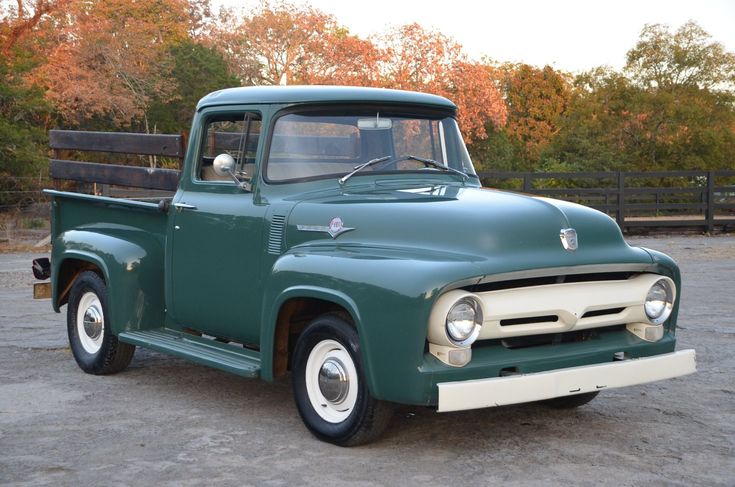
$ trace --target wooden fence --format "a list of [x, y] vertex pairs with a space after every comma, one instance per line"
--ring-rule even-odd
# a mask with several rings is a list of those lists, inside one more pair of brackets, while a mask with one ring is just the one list
[[[714, 171], [543, 173], [517, 172], [484, 172], [479, 174], [484, 186], [493, 187], [571, 201], [595, 208], [612, 216], [624, 231], [643, 228], [680, 227], [698, 228], [706, 231], [723, 230], [735, 230], [735, 170]], [[101, 164], [72, 160], [67, 157], [79, 158], [80, 153], [97, 152], [167, 157], [178, 160], [179, 166], [185, 155], [185, 137], [178, 135], [157, 135], [51, 130], [49, 136], [54, 155], [50, 162], [50, 174], [53, 179], [70, 180], [101, 185], [102, 193], [120, 196], [131, 193], [109, 190], [110, 185], [169, 191], [176, 191], [180, 174], [180, 170], [113, 164]], [[134, 195], [142, 195], [139, 189]]]
[[487, 172], [479, 173], [484, 186], [500, 188], [575, 202], [598, 209], [612, 216], [623, 230], [658, 227], [693, 227], [712, 232], [716, 229], [727, 230], [735, 229], [735, 170], [714, 171], [619, 172], [551, 173], [505, 172]]

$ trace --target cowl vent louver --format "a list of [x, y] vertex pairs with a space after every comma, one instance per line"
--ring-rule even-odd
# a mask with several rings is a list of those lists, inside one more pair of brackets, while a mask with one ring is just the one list
[[282, 246], [285, 223], [286, 218], [285, 215], [274, 215], [271, 222], [268, 243], [268, 253], [274, 255], [280, 255], [282, 251]]

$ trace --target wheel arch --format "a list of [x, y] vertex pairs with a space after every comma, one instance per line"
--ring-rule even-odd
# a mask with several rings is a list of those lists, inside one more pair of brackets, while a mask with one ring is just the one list
[[65, 253], [61, 259], [54, 259], [52, 275], [55, 277], [52, 280], [52, 304], [55, 311], [59, 313], [61, 306], [68, 303], [70, 289], [78, 276], [84, 271], [89, 270], [97, 273], [104, 280], [106, 284], [109, 283], [109, 271], [105, 262], [97, 256], [93, 254], [84, 252], [70, 251]]
[[[357, 305], [351, 297], [344, 293], [336, 290], [320, 287], [303, 285], [287, 288], [280, 294], [269, 308], [269, 314], [263, 321], [263, 328], [261, 332], [261, 362], [262, 366], [261, 377], [269, 382], [286, 374], [291, 347], [298, 335], [313, 318], [328, 313], [339, 313], [354, 326], [361, 337], [362, 320]], [[365, 370], [369, 372], [369, 364], [365, 363]], [[364, 344], [362, 337], [360, 341], [361, 348]]]

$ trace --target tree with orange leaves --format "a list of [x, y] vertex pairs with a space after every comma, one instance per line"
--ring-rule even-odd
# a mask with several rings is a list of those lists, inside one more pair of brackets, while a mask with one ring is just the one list
[[216, 33], [217, 42], [225, 45], [225, 51], [232, 66], [244, 81], [260, 84], [294, 83], [296, 73], [302, 72], [305, 66], [311, 62], [313, 54], [310, 48], [329, 30], [336, 24], [333, 18], [311, 7], [298, 7], [284, 2], [273, 7], [265, 3], [253, 15], [246, 17], [240, 22]]
[[428, 30], [415, 23], [394, 29], [382, 38], [387, 50], [388, 55], [384, 64], [384, 73], [389, 87], [427, 92], [451, 98], [458, 105], [458, 120], [466, 141], [470, 141], [487, 138], [486, 123], [496, 128], [504, 127], [507, 119], [507, 109], [493, 78], [491, 66], [470, 61], [462, 51], [461, 45], [454, 40], [436, 31]]
[[504, 86], [509, 112], [509, 120], [506, 132], [519, 148], [520, 156], [529, 169], [537, 165], [543, 152], [558, 132], [560, 120], [566, 109], [571, 97], [571, 83], [566, 77], [549, 66], [538, 68], [525, 64], [505, 65], [503, 69], [505, 71]]
[[339, 84], [386, 87], [428, 92], [452, 98], [459, 106], [458, 119], [467, 141], [486, 138], [486, 124], [499, 128], [506, 123], [507, 110], [494, 81], [492, 68], [484, 64], [470, 61], [456, 41], [435, 31], [429, 31], [416, 24], [400, 27], [377, 39], [361, 39], [352, 35], [331, 16], [313, 8], [284, 3], [271, 4], [265, 3], [254, 14], [234, 23], [231, 10], [222, 15], [223, 26], [209, 38], [211, 43], [222, 48], [233, 69], [237, 72], [244, 84]]
[[58, 109], [68, 123], [78, 123], [88, 118], [105, 117], [118, 126], [128, 125], [137, 120], [146, 119], [146, 113], [153, 96], [164, 99], [174, 96], [175, 84], [168, 77], [170, 66], [166, 55], [168, 47], [188, 38], [190, 22], [190, 2], [186, 0], [153, 0], [145, 2], [134, 2], [127, 0], [75, 0], [58, 20], [57, 30], [48, 34], [55, 38], [48, 54], [48, 62], [34, 73], [34, 81], [46, 87], [46, 96]]
[[209, 42], [222, 49], [232, 68], [240, 77], [244, 84], [321, 84], [380, 85], [378, 64], [381, 60], [381, 53], [371, 41], [353, 36], [331, 16], [309, 6], [299, 6], [282, 2], [274, 4], [264, 3], [253, 14], [233, 23], [234, 13], [226, 9], [220, 16], [221, 26], [211, 34]]
[[380, 66], [385, 58], [385, 51], [379, 48], [370, 39], [362, 39], [352, 35], [344, 28], [336, 28], [327, 32], [313, 43], [311, 47], [312, 55], [309, 64], [302, 65], [297, 78], [305, 84], [324, 84], [366, 86], [376, 87], [385, 85], [385, 81], [381, 75]]
[[61, 11], [70, 4], [72, 0], [36, 0], [33, 2], [25, 2], [22, 0], [16, 0], [16, 4], [15, 8], [9, 8], [3, 22], [0, 22], [0, 51], [4, 57], [8, 57], [11, 51], [22, 38], [26, 36], [35, 29], [45, 16]]
[[37, 0], [33, 2], [17, 1], [15, 6], [0, 6], [0, 102], [0, 210], [16, 204], [26, 204], [36, 188], [34, 180], [47, 169], [47, 140], [45, 130], [49, 123], [51, 107], [44, 100], [43, 91], [27, 83], [25, 77], [30, 69], [37, 63], [43, 61], [42, 57], [31, 48], [34, 38], [31, 34], [48, 20], [49, 16], [62, 2]]

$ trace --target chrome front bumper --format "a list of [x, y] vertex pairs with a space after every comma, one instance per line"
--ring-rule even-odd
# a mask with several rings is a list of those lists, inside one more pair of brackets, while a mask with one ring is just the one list
[[438, 412], [444, 412], [473, 409], [529, 402], [652, 382], [690, 374], [696, 371], [695, 350], [690, 349], [666, 354], [643, 358], [576, 367], [522, 375], [463, 381], [438, 383]]

